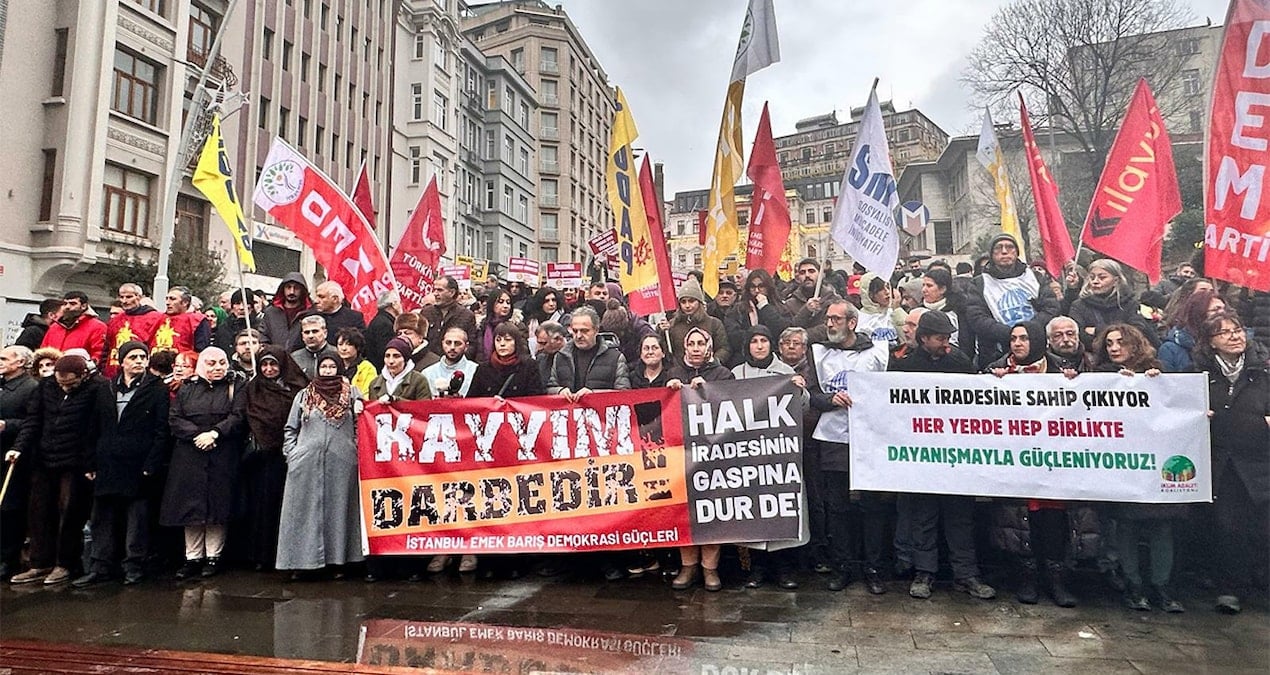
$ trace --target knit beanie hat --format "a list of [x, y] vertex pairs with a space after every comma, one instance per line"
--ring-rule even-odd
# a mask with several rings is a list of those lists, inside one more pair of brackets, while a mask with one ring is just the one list
[[703, 290], [694, 276], [690, 276], [679, 288], [678, 299], [681, 300], [688, 298], [694, 299], [700, 302], [705, 302]]

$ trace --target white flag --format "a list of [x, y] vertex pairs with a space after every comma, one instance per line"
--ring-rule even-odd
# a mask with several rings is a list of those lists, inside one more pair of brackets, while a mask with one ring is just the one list
[[780, 60], [780, 54], [773, 0], [750, 0], [742, 28], [734, 63], [731, 81], [736, 82]]
[[991, 171], [998, 161], [999, 143], [989, 111], [985, 108], [981, 131], [977, 146], [976, 157], [983, 166]]
[[872, 272], [888, 278], [894, 269], [899, 255], [899, 237], [894, 215], [898, 197], [880, 108], [875, 91], [871, 91], [842, 183], [831, 227], [832, 238], [856, 261]]

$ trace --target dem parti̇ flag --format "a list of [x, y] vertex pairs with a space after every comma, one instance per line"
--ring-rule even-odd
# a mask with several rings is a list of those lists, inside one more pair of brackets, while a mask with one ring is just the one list
[[1046, 165], [1037, 146], [1026, 107], [1020, 94], [1020, 116], [1026, 154], [1037, 217], [1037, 224], [1047, 271], [1055, 278], [1062, 278], [1064, 266], [1076, 257], [1058, 199], [1059, 189], [1052, 174]]
[[1026, 260], [1025, 245], [1019, 224], [1006, 166], [1004, 155], [989, 112], [985, 109], [983, 121], [976, 154], [977, 159], [993, 177], [995, 194], [999, 205], [1001, 232], [1012, 236], [1018, 245], [1018, 254], [1020, 259]]
[[741, 111], [746, 77], [780, 60], [775, 14], [772, 0], [750, 0], [742, 28], [719, 131], [709, 194], [703, 250], [703, 289], [712, 296], [717, 293], [720, 267], [726, 257], [737, 254], [739, 232], [735, 201], [735, 184], [744, 169]]
[[435, 176], [434, 175], [412, 213], [399, 242], [393, 252], [390, 265], [397, 281], [404, 311], [413, 311], [423, 306], [425, 297], [432, 289], [436, 276], [436, 270], [446, 250], [440, 198]]
[[330, 280], [339, 284], [353, 308], [362, 313], [368, 323], [377, 312], [376, 301], [381, 293], [395, 288], [395, 280], [389, 264], [372, 231], [352, 201], [323, 173], [314, 167], [292, 147], [280, 138], [275, 138], [262, 169], [253, 197], [254, 203], [297, 236], [310, 249]]
[[1267, 24], [1270, 20], [1270, 5], [1256, 0], [1233, 0], [1228, 11], [1218, 64], [1215, 69], [1211, 98], [1210, 123], [1206, 136], [1204, 200], [1205, 204], [1205, 271], [1208, 275], [1261, 291], [1270, 291], [1270, 200], [1263, 199], [1270, 131], [1264, 121], [1264, 107], [1270, 99], [1270, 58], [1266, 57]]
[[1170, 140], [1155, 100], [1145, 79], [1140, 79], [1107, 159], [1084, 225], [1082, 240], [1085, 245], [1146, 274], [1153, 285], [1160, 280], [1162, 244], [1168, 223], [1181, 212], [1182, 206]]
[[868, 100], [835, 206], [831, 227], [832, 237], [851, 257], [870, 271], [886, 277], [894, 271], [899, 251], [899, 236], [893, 213], [898, 201], [897, 190], [879, 104], [876, 97], [876, 82]]

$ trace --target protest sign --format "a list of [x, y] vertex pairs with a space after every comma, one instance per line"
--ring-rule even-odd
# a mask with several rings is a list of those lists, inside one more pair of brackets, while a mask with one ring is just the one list
[[709, 384], [699, 390], [674, 391], [666, 388], [589, 394], [573, 405], [556, 396], [509, 399], [448, 399], [368, 405], [359, 420], [359, 472], [364, 525], [370, 554], [500, 553], [587, 551], [718, 543], [796, 540], [800, 536], [802, 481], [801, 395], [788, 378], [777, 377]]
[[1058, 374], [966, 375], [894, 373], [853, 373], [850, 380], [851, 488], [862, 490], [1054, 499], [1163, 503], [1208, 502], [1212, 497], [1207, 410], [1207, 382], [1203, 374], [1170, 374], [1152, 378], [1141, 375], [1128, 377], [1113, 373], [1087, 373], [1070, 380]]
[[457, 283], [461, 290], [470, 290], [472, 285], [471, 268], [465, 265], [443, 265], [438, 269], [439, 276], [447, 276], [453, 278]]
[[578, 288], [583, 287], [583, 264], [576, 262], [547, 262], [546, 269], [545, 285], [555, 289]]
[[616, 231], [612, 229], [609, 229], [598, 233], [589, 239], [587, 243], [593, 255], [598, 257], [601, 255], [609, 255], [616, 256], [619, 250], [618, 239]]
[[536, 287], [539, 283], [540, 265], [539, 261], [527, 258], [519, 257], [513, 257], [509, 259], [508, 270], [506, 277], [506, 282], [519, 282], [527, 285]]

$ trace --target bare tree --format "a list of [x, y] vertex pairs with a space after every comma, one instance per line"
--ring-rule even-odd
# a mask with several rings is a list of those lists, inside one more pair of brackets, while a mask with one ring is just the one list
[[[1191, 21], [1190, 10], [1179, 0], [1017, 0], [999, 10], [990, 21], [978, 45], [971, 54], [962, 78], [972, 91], [973, 103], [1001, 112], [1001, 119], [1014, 119], [1017, 114], [1016, 92], [1022, 92], [1034, 119], [1069, 134], [1087, 157], [1096, 180], [1138, 79], [1144, 76], [1155, 92], [1168, 91], [1180, 75], [1186, 56], [1171, 42], [1165, 32], [1181, 28]], [[1162, 95], [1157, 99], [1165, 118], [1184, 101]]]

